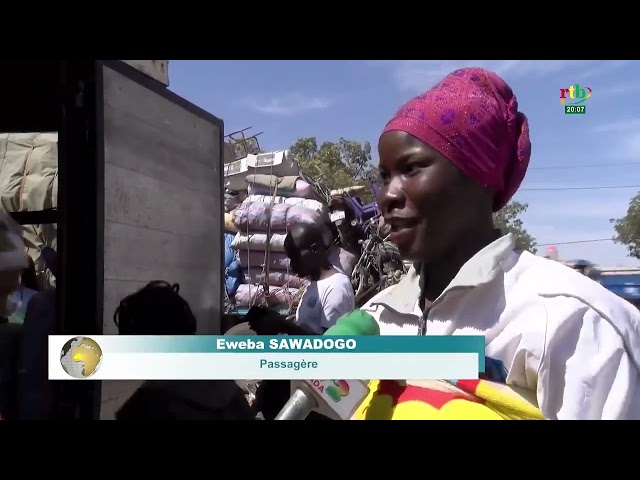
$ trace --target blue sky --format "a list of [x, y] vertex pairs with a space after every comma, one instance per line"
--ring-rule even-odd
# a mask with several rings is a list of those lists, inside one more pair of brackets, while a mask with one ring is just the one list
[[[529, 209], [523, 217], [526, 227], [541, 244], [610, 238], [614, 233], [608, 219], [624, 215], [629, 200], [640, 188], [589, 190], [532, 191], [528, 189], [631, 185], [640, 185], [640, 61], [545, 61], [541, 60], [431, 61], [222, 61], [170, 60], [170, 89], [224, 120], [226, 133], [252, 126], [253, 133], [264, 132], [260, 137], [261, 146], [268, 150], [288, 148], [301, 136], [315, 136], [320, 141], [344, 138], [370, 142], [375, 150], [381, 129], [402, 103], [431, 86], [446, 74], [462, 66], [480, 66], [497, 72], [509, 83], [518, 97], [520, 109], [529, 117], [532, 143], [532, 157], [529, 170], [516, 199], [529, 203]], [[562, 258], [585, 258], [602, 265], [640, 265], [638, 261], [629, 259], [624, 248], [611, 242], [557, 245]], [[560, 89], [576, 84], [592, 88], [594, 94], [585, 104], [587, 113], [583, 115], [565, 115], [559, 100]], [[606, 164], [588, 169], [580, 166]], [[637, 161], [635, 165], [612, 165]]]

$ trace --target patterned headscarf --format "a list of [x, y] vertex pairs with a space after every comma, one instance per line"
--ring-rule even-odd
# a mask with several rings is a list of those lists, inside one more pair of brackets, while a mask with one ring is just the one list
[[430, 90], [414, 98], [401, 107], [383, 131], [404, 131], [419, 139], [442, 154], [471, 178], [494, 193], [494, 211], [498, 211], [507, 204], [522, 183], [529, 163], [531, 152], [528, 122], [524, 114], [518, 111], [517, 100], [511, 89], [497, 74], [478, 68], [464, 68], [451, 73]]

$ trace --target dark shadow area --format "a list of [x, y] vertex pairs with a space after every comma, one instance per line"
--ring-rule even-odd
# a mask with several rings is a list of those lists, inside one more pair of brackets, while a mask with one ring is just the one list
[[[96, 419], [100, 382], [51, 382], [42, 378], [47, 374], [47, 335], [83, 332], [88, 335], [101, 333], [102, 285], [102, 257], [101, 226], [103, 222], [102, 175], [98, 154], [100, 143], [98, 132], [99, 104], [96, 100], [96, 90], [99, 85], [95, 61], [0, 61], [0, 88], [7, 94], [0, 120], [0, 135], [18, 135], [14, 150], [37, 150], [48, 135], [58, 136], [53, 141], [55, 153], [49, 152], [47, 170], [29, 160], [22, 171], [22, 187], [16, 195], [3, 191], [3, 206], [24, 229], [25, 247], [33, 261], [40, 290], [29, 299], [21, 323], [9, 322], [22, 331], [19, 357], [20, 371], [28, 373], [20, 379], [20, 395], [26, 398], [23, 411], [15, 414], [19, 418], [76, 419]], [[57, 271], [52, 284], [44, 282], [44, 263], [42, 252], [44, 246], [53, 247]], [[46, 190], [45, 184], [54, 169], [58, 188]], [[25, 132], [39, 132], [40, 139], [29, 141]], [[57, 167], [50, 163], [57, 154]], [[46, 194], [29, 194], [30, 190]], [[55, 242], [50, 241], [53, 230]]]

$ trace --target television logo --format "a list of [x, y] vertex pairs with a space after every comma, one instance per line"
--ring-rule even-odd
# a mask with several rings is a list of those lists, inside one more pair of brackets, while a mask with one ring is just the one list
[[327, 386], [325, 391], [327, 395], [335, 402], [339, 402], [342, 398], [347, 396], [350, 390], [349, 385], [346, 381], [342, 380], [333, 380], [331, 385]]
[[567, 88], [560, 88], [560, 103], [564, 106], [565, 114], [586, 114], [586, 107], [583, 105], [579, 105], [587, 101], [592, 95], [592, 89], [588, 87], [582, 87], [578, 84], [576, 84]]
[[[337, 403], [350, 394], [351, 390], [349, 383], [344, 380], [311, 380], [310, 383], [313, 388], [321, 394], [330, 398], [333, 402]], [[368, 393], [368, 388], [366, 395]]]
[[357, 409], [367, 397], [370, 391], [367, 383], [357, 380], [345, 381], [347, 380], [305, 380], [305, 383], [309, 385], [322, 397], [324, 405], [320, 405], [320, 411], [324, 411], [332, 418], [347, 420], [352, 417]]

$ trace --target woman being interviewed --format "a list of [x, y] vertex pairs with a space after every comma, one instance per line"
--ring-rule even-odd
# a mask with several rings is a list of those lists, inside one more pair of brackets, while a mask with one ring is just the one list
[[378, 204], [391, 231], [390, 241], [396, 243], [404, 258], [415, 261], [414, 266], [401, 283], [380, 293], [362, 308], [376, 317], [383, 335], [485, 335], [487, 366], [493, 369], [489, 380], [529, 392], [542, 417], [549, 419], [640, 419], [640, 314], [636, 309], [595, 282], [560, 264], [517, 249], [511, 234], [504, 235], [493, 227], [492, 214], [505, 206], [518, 189], [526, 173], [531, 151], [527, 118], [518, 111], [517, 100], [509, 86], [495, 74], [475, 67], [452, 72], [432, 89], [406, 103], [384, 129], [379, 141], [379, 167], [383, 182]]

